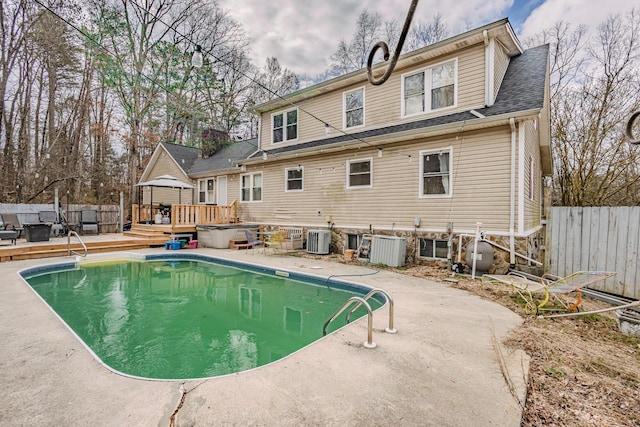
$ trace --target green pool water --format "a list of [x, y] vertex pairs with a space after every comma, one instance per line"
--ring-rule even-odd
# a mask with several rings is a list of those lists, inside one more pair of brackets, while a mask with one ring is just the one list
[[[105, 364], [116, 371], [138, 377], [161, 379], [179, 379], [211, 377], [248, 370], [280, 359], [320, 338], [324, 322], [355, 292], [291, 279], [198, 260], [156, 260], [143, 262], [121, 262], [54, 271], [25, 278], [30, 285]], [[345, 321], [341, 318], [330, 326], [330, 331], [343, 325]], [[374, 310], [381, 304], [371, 298], [370, 303]], [[358, 310], [351, 319], [362, 316], [365, 312]]]

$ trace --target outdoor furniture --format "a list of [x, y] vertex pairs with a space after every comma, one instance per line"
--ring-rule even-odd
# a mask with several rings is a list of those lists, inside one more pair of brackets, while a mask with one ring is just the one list
[[285, 234], [285, 238], [282, 245], [283, 249], [288, 250], [297, 250], [303, 248], [303, 234], [304, 236], [302, 227], [282, 227], [282, 226], [277, 229]]
[[[526, 303], [525, 310], [529, 313], [533, 313], [537, 314], [542, 310], [555, 310], [545, 307], [551, 298], [558, 302], [561, 307], [560, 310], [569, 312], [579, 310], [579, 307], [582, 302], [582, 296], [581, 289], [590, 285], [606, 279], [615, 275], [615, 272], [593, 271], [580, 271], [565, 277], [559, 277], [548, 274], [543, 275], [538, 282], [513, 272], [506, 275], [484, 275], [483, 279], [511, 285]], [[559, 297], [560, 294], [567, 294], [575, 292], [577, 297], [574, 303], [568, 304]], [[543, 294], [542, 301], [538, 303], [534, 297], [535, 293]]]
[[27, 242], [34, 242], [49, 241], [51, 230], [51, 224], [32, 223], [34, 224], [25, 224], [23, 225]]
[[82, 236], [87, 231], [95, 231], [96, 234], [99, 234], [99, 224], [97, 216], [97, 210], [81, 210], [81, 217], [79, 226]]
[[269, 234], [264, 233], [265, 235], [264, 245], [265, 249], [270, 248], [275, 252], [281, 253], [283, 249], [283, 245], [285, 241], [286, 237], [286, 233], [281, 231], [277, 231], [273, 232], [269, 232]]
[[252, 254], [254, 250], [255, 252], [255, 247], [264, 244], [264, 242], [255, 237], [253, 233], [249, 230], [244, 230], [245, 236], [248, 244], [250, 244], [252, 249]]
[[13, 213], [0, 213], [0, 218], [2, 218], [2, 224], [3, 230], [12, 230], [18, 232], [18, 238], [19, 238], [24, 228], [18, 219], [17, 214]]
[[39, 223], [50, 224], [51, 226], [51, 231], [52, 235], [57, 236], [64, 234], [64, 227], [58, 220], [58, 214], [54, 211], [38, 211]]
[[19, 233], [17, 231], [13, 230], [0, 230], [0, 240], [11, 240], [10, 244], [16, 245], [16, 241], [18, 237]]

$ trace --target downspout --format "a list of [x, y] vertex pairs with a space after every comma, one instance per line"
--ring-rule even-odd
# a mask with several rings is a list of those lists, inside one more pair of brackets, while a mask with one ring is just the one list
[[516, 132], [515, 119], [510, 117], [509, 121], [511, 130], [511, 174], [510, 197], [509, 239], [510, 265], [511, 268], [515, 268], [515, 233], [514, 229], [515, 217], [515, 188], [516, 184], [515, 180], [516, 166]]
[[485, 53], [485, 103], [484, 101], [485, 107], [489, 106], [490, 92], [489, 80], [491, 77], [489, 71], [490, 55], [489, 50], [489, 46], [488, 31], [483, 29], [482, 36], [483, 34]]

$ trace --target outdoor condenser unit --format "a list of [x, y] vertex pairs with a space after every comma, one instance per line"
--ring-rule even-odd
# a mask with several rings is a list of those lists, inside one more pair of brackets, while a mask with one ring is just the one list
[[405, 264], [406, 252], [406, 240], [407, 239], [393, 236], [376, 236], [378, 235], [372, 237], [370, 259], [371, 264], [383, 264], [395, 267], [402, 266]]
[[329, 254], [329, 250], [331, 238], [331, 230], [309, 230], [307, 234], [307, 252], [317, 254]]

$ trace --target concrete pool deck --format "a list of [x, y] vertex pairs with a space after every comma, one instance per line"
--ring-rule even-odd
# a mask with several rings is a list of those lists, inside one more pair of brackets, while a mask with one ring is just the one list
[[[200, 381], [170, 382], [137, 380], [114, 374], [99, 363], [16, 274], [22, 268], [70, 260], [64, 257], [41, 260], [0, 262], [0, 275], [4, 278], [0, 290], [0, 382], [4, 397], [0, 402], [0, 425], [24, 426], [77, 425], [106, 426], [170, 426], [173, 414], [175, 426], [251, 425], [258, 426], [344, 426], [403, 425], [463, 426], [474, 425], [519, 426], [525, 394], [529, 358], [522, 352], [509, 350], [500, 344], [511, 330], [522, 322], [520, 317], [503, 307], [447, 285], [383, 270], [374, 275], [342, 279], [388, 290], [395, 302], [395, 334], [387, 334], [388, 306], [374, 312], [374, 350], [362, 346], [367, 337], [365, 317], [276, 363], [247, 372]], [[198, 249], [187, 251], [325, 277], [341, 274], [368, 274], [371, 269], [321, 260], [228, 250]], [[161, 253], [165, 249], [149, 249], [132, 252]]]

